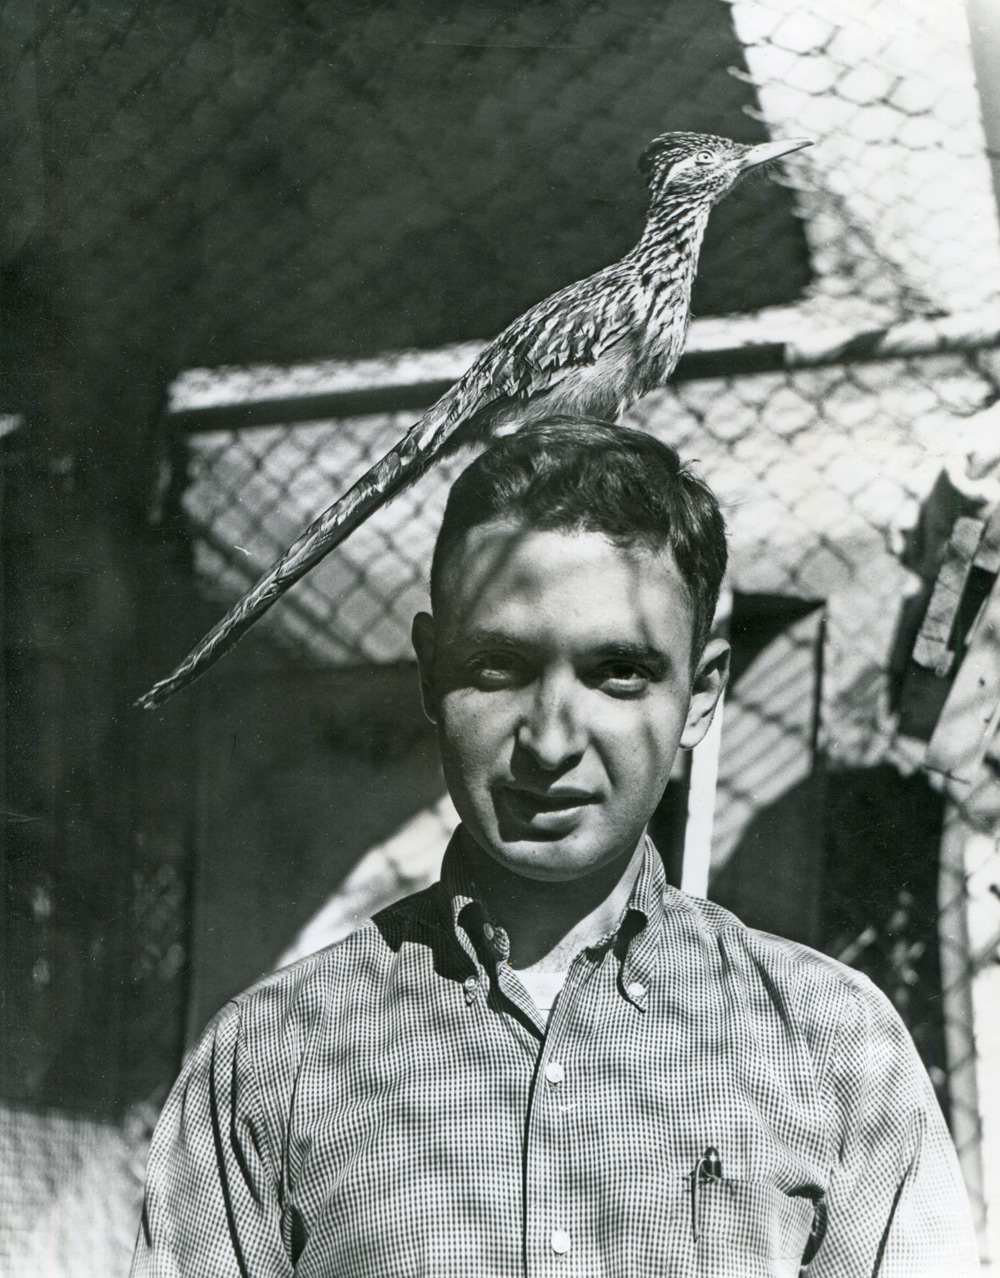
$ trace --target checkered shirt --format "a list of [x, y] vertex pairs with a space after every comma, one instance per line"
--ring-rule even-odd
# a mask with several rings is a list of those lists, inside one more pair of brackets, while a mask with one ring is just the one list
[[651, 1275], [814, 1278], [961, 1278], [978, 1273], [968, 1209], [952, 1147], [924, 1070], [894, 1009], [865, 977], [805, 947], [748, 929], [727, 911], [668, 887], [658, 854], [649, 842], [625, 915], [613, 935], [576, 955], [547, 1029], [506, 959], [507, 939], [474, 898], [463, 864], [460, 833], [448, 848], [440, 883], [391, 907], [347, 939], [271, 976], [226, 1006], [210, 1025], [174, 1088], [155, 1133], [132, 1278], [279, 1278], [515, 1278], [644, 1278]]

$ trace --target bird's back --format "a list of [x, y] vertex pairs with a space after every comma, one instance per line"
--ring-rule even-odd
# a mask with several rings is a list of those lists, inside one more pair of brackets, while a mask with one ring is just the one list
[[[481, 431], [487, 420], [491, 429], [514, 421], [522, 423], [556, 413], [579, 412], [613, 420], [625, 405], [662, 377], [662, 360], [655, 358], [648, 328], [653, 301], [632, 258], [627, 257], [567, 286], [528, 309], [491, 343], [452, 390], [450, 410], [460, 419], [477, 419]], [[683, 337], [682, 329], [676, 341], [678, 354]]]

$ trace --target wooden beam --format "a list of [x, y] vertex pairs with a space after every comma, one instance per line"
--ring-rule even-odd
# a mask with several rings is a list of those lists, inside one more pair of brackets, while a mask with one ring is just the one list
[[980, 99], [982, 124], [986, 140], [986, 154], [990, 162], [996, 199], [1000, 206], [1000, 7], [992, 0], [966, 0], [973, 58]]
[[710, 727], [702, 741], [692, 752], [688, 791], [688, 801], [680, 889], [688, 894], [703, 898], [708, 896], [712, 841], [724, 712], [724, 697], [720, 696]]
[[[188, 432], [232, 430], [398, 411], [418, 412], [435, 402], [466, 370], [483, 347], [472, 342], [436, 351], [395, 353], [372, 359], [307, 365], [187, 370], [171, 384], [166, 422], [170, 428]], [[804, 320], [791, 320], [778, 340], [761, 340], [758, 330], [738, 341], [720, 341], [718, 327], [706, 320], [704, 332], [696, 320], [685, 351], [673, 375], [672, 382], [779, 372], [841, 364], [911, 358], [996, 347], [1000, 342], [1000, 311], [995, 307], [936, 318], [911, 320], [878, 329], [817, 326]]]
[[[681, 866], [680, 889], [687, 893], [705, 899], [708, 895], [719, 766], [723, 725], [725, 690], [716, 706], [706, 737], [692, 750], [687, 783], [687, 800]], [[712, 637], [729, 637], [734, 595], [727, 584], [722, 589], [713, 620]]]

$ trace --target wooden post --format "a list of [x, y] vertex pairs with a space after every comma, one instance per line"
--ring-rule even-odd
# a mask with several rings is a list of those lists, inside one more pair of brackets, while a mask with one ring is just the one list
[[[680, 885], [681, 891], [707, 899], [708, 891], [719, 763], [724, 713], [724, 693], [716, 707], [710, 727], [701, 743], [692, 751], [687, 788], [687, 810], [685, 822]], [[732, 590], [724, 586], [717, 605], [712, 632], [713, 636], [728, 636], [733, 604]]]
[[995, 193], [1000, 204], [1000, 7], [992, 0], [966, 0], [972, 47], [973, 59], [981, 104], [983, 124], [991, 166]]
[[984, 772], [973, 792], [959, 799], [952, 788], [942, 839], [939, 888], [939, 918], [943, 1008], [947, 1056], [951, 1127], [973, 1210], [983, 1261], [993, 1273], [1000, 1264], [1000, 1088], [996, 1087], [1000, 1072], [1000, 965], [997, 948], [1000, 943], [1000, 846], [998, 842], [997, 813], [1000, 809], [1000, 784]]
[[708, 895], [708, 890], [713, 827], [725, 700], [721, 696], [705, 739], [692, 752], [688, 789], [688, 798], [680, 890], [705, 899]]
[[[1000, 1065], [1000, 834], [1000, 613], [1000, 508], [993, 510], [971, 552], [965, 578], [974, 570], [993, 576], [992, 585], [965, 639], [965, 651], [928, 746], [925, 767], [943, 776], [949, 799], [942, 839], [939, 887], [939, 928], [943, 1002], [952, 1131], [972, 1205], [984, 1264], [1000, 1267]], [[943, 627], [940, 651], [926, 653], [942, 674], [951, 665]], [[937, 586], [950, 571], [947, 559]]]

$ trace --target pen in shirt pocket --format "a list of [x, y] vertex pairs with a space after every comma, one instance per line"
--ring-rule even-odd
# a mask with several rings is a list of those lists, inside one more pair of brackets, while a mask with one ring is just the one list
[[708, 1146], [696, 1163], [691, 1175], [691, 1223], [693, 1240], [696, 1244], [701, 1237], [700, 1220], [700, 1185], [721, 1181], [722, 1167], [719, 1151], [713, 1146]]

